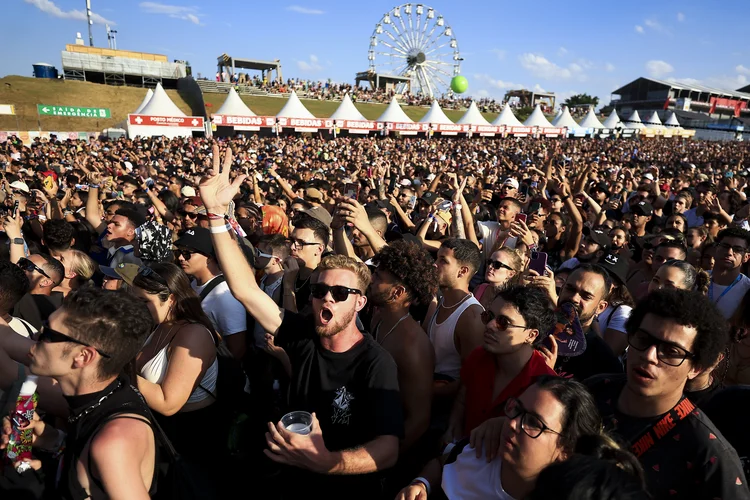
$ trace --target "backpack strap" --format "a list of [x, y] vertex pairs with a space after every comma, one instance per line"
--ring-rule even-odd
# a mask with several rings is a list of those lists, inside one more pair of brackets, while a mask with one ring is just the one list
[[603, 334], [606, 330], [611, 322], [616, 312], [623, 304], [621, 304], [623, 303], [617, 304], [613, 310], [608, 318], [606, 325], [604, 327], [601, 332], [603, 336]]
[[219, 275], [210, 281], [208, 285], [201, 291], [200, 296], [202, 302], [211, 292], [215, 288], [226, 281], [224, 275]]

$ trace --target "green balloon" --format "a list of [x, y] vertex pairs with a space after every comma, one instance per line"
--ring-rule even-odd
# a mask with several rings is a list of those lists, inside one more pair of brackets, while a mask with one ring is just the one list
[[454, 92], [459, 94], [463, 93], [467, 90], [469, 85], [468, 81], [465, 77], [461, 75], [456, 75], [458, 76], [453, 77], [450, 84], [451, 88]]

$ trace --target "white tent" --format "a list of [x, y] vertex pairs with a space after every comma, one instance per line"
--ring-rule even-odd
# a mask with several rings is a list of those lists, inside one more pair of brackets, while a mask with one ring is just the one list
[[391, 100], [387, 108], [376, 121], [381, 122], [410, 123], [414, 121], [407, 116], [396, 100], [395, 95]]
[[438, 104], [437, 100], [433, 100], [431, 107], [428, 111], [420, 121], [420, 123], [447, 124], [453, 124], [453, 122], [447, 117]]
[[236, 92], [234, 88], [230, 88], [228, 95], [222, 106], [213, 114], [218, 115], [241, 116], [257, 116], [244, 102]]
[[507, 103], [503, 108], [501, 112], [497, 117], [492, 123], [492, 125], [499, 126], [522, 127], [523, 125], [516, 117], [513, 113], [509, 105]]
[[630, 117], [626, 120], [623, 124], [625, 128], [638, 129], [642, 129], [646, 128], [642, 122], [639, 115], [637, 110], [634, 110]]
[[537, 105], [530, 116], [526, 120], [523, 125], [527, 127], [554, 128], [552, 124], [546, 118], [541, 110], [540, 105]]
[[154, 93], [151, 89], [148, 89], [146, 95], [141, 103], [138, 107], [133, 113], [134, 114], [140, 114], [141, 112], [146, 106], [152, 97]]
[[315, 119], [316, 117], [302, 104], [297, 95], [296, 92], [292, 91], [291, 95], [284, 106], [275, 117], [294, 118], [298, 118]]
[[616, 111], [614, 108], [612, 112], [609, 116], [603, 123], [604, 128], [613, 129], [617, 127], [617, 125], [621, 123], [620, 119]]
[[646, 127], [652, 129], [660, 130], [664, 130], [665, 128], [660, 119], [657, 112], [654, 111], [649, 118], [646, 119]]
[[564, 127], [571, 131], [580, 129], [581, 128], [578, 124], [572, 117], [567, 106], [564, 106], [560, 114], [552, 123], [553, 126], [560, 128]]
[[676, 114], [672, 111], [664, 123], [664, 125], [668, 128], [682, 128], [681, 125], [677, 119]]
[[349, 120], [368, 121], [357, 109], [351, 100], [348, 93], [347, 93], [341, 103], [336, 110], [331, 116], [330, 118], [334, 120]]
[[153, 93], [152, 97], [146, 105], [136, 114], [154, 116], [181, 117], [185, 117], [187, 115], [178, 108], [166, 93], [160, 83], [159, 83]]
[[584, 128], [591, 129], [601, 129], [605, 127], [599, 120], [596, 116], [594, 110], [594, 106], [590, 106], [587, 114], [584, 118], [579, 125]]
[[474, 101], [472, 101], [469, 108], [464, 114], [456, 123], [459, 124], [482, 125], [488, 126], [489, 123], [484, 117], [478, 109]]

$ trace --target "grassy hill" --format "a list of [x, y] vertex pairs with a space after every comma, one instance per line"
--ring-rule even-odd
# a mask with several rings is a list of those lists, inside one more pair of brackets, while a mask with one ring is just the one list
[[[141, 88], [107, 86], [93, 83], [62, 80], [48, 80], [17, 76], [0, 77], [0, 104], [13, 104], [16, 109], [16, 116], [0, 116], [0, 130], [38, 130], [40, 126], [45, 131], [97, 131], [113, 126], [126, 119], [127, 115], [136, 109], [145, 95], [145, 90]], [[40, 119], [37, 114], [37, 104], [111, 108], [112, 119], [95, 119], [45, 116]], [[257, 115], [272, 116], [279, 112], [287, 100], [276, 97], [241, 96], [243, 100]], [[330, 117], [338, 106], [338, 102], [302, 100], [303, 104], [317, 117]], [[377, 119], [387, 106], [379, 104], [357, 103], [356, 106], [367, 119]], [[207, 94], [203, 97], [210, 113], [218, 110], [226, 98], [226, 94]], [[169, 96], [179, 108], [187, 114], [191, 114], [190, 105], [176, 90], [166, 90]], [[407, 115], [416, 121], [422, 118], [427, 111], [427, 107], [402, 107]], [[455, 122], [463, 115], [463, 111], [445, 110], [446, 115]], [[485, 113], [485, 118], [492, 121], [497, 114]]]

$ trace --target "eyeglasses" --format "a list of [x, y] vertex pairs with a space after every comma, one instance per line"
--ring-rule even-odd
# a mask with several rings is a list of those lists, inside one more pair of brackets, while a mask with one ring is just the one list
[[26, 258], [22, 258], [18, 260], [17, 264], [22, 270], [31, 272], [35, 271], [38, 272], [47, 278], [52, 279], [44, 270], [35, 264], [30, 260]]
[[538, 417], [524, 408], [517, 398], [509, 398], [506, 403], [504, 409], [505, 415], [508, 419], [513, 420], [520, 417], [521, 428], [525, 434], [534, 439], [538, 438], [543, 432], [547, 432], [562, 436], [563, 434], [550, 428]]
[[550, 202], [554, 203], [561, 202], [562, 202], [562, 199], [560, 198], [550, 198]]
[[676, 344], [658, 339], [642, 329], [639, 329], [634, 332], [628, 334], [628, 345], [641, 352], [648, 350], [652, 346], [656, 346], [657, 359], [670, 366], [676, 367], [681, 365], [686, 358], [695, 359], [695, 355]]
[[488, 310], [484, 310], [481, 314], [481, 321], [486, 325], [488, 325], [494, 321], [497, 326], [499, 330], [504, 331], [510, 328], [521, 328], [525, 330], [530, 328], [520, 325], [511, 324], [510, 319], [503, 315], [496, 316], [492, 311]]
[[733, 250], [731, 251], [735, 254], [743, 254], [747, 253], [748, 249], [744, 247], [735, 245], [736, 246], [733, 246], [727, 243], [723, 242], [717, 244], [717, 247], [722, 249], [726, 251]]
[[69, 342], [93, 348], [102, 356], [106, 358], [111, 358], [111, 356], [91, 345], [52, 329], [46, 324], [44, 324], [38, 336], [38, 341], [46, 343], [56, 343]]
[[362, 295], [361, 291], [357, 289], [337, 285], [331, 286], [319, 283], [310, 285], [310, 292], [313, 297], [317, 299], [323, 299], [328, 293], [330, 290], [331, 295], [335, 302], [342, 302], [348, 300], [349, 294], [355, 294]]
[[287, 239], [287, 244], [290, 246], [295, 247], [293, 246], [301, 247], [315, 245], [321, 245], [321, 243], [313, 242], [309, 242], [299, 239], [289, 238], [291, 239]]
[[[194, 254], [205, 255], [200, 252], [195, 251], [191, 250], [181, 249], [177, 249], [173, 250], [173, 252], [175, 259], [179, 259], [181, 255], [186, 262], [191, 259]], [[151, 268], [145, 268], [150, 269]]]
[[511, 271], [515, 271], [512, 267], [498, 260], [489, 260], [488, 263], [493, 269], [498, 270], [502, 268]]

